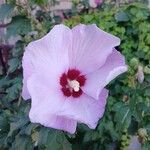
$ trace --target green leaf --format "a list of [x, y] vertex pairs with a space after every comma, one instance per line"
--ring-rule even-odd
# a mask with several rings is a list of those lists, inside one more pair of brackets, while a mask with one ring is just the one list
[[49, 0], [33, 0], [34, 3], [39, 5], [43, 5], [49, 2], [47, 1]]
[[21, 150], [19, 149], [24, 150], [33, 150], [33, 146], [31, 138], [27, 136], [23, 135], [22, 136], [18, 135], [15, 137], [15, 140], [12, 144], [12, 146], [10, 150]]
[[109, 133], [113, 140], [114, 141], [116, 141], [118, 137], [118, 135], [116, 131], [115, 130], [114, 125], [112, 121], [108, 121], [105, 125], [105, 130]]
[[118, 12], [115, 16], [116, 21], [121, 22], [125, 22], [129, 21], [129, 17], [128, 17], [127, 13], [123, 12]]
[[0, 21], [4, 21], [3, 20], [12, 16], [14, 8], [11, 4], [2, 4], [0, 7]]
[[9, 126], [8, 119], [7, 120], [6, 116], [2, 115], [0, 115], [0, 133], [5, 132], [9, 130]]
[[120, 110], [121, 108], [121, 106], [122, 108], [124, 104], [122, 103], [124, 102], [117, 102], [119, 103], [115, 103], [112, 108], [112, 110], [116, 112]]
[[85, 15], [84, 17], [84, 21], [88, 23], [89, 22], [95, 17], [92, 15]]
[[131, 112], [129, 107], [127, 106], [122, 106], [124, 107], [119, 107], [121, 108], [117, 110], [119, 111], [116, 112], [115, 118], [117, 125], [118, 129], [120, 129], [120, 130], [124, 128], [124, 127], [127, 128], [128, 128], [131, 122]]
[[56, 150], [69, 150], [73, 149], [71, 147], [71, 145], [66, 138], [63, 132], [51, 129], [45, 128], [41, 128], [40, 132], [39, 133], [39, 145], [44, 145], [46, 146], [46, 150], [51, 150], [49, 149]]
[[16, 116], [18, 117], [14, 118], [13, 122], [10, 123], [10, 130], [8, 135], [9, 136], [7, 137], [12, 136], [13, 132], [24, 127], [29, 121], [28, 117], [27, 116], [19, 115], [21, 116]]
[[8, 73], [12, 73], [13, 72], [21, 66], [20, 61], [18, 58], [13, 58], [8, 61], [9, 68], [8, 69]]
[[149, 96], [150, 98], [150, 87], [148, 88], [146, 88], [145, 91], [145, 96]]
[[86, 132], [84, 137], [83, 142], [84, 142], [87, 143], [85, 142], [95, 141], [99, 139], [100, 137], [100, 136], [99, 132], [95, 131], [88, 131], [90, 132]]
[[2, 88], [4, 86], [9, 86], [12, 81], [7, 78], [4, 78], [0, 79], [0, 88]]
[[22, 84], [21, 80], [23, 80], [21, 78], [17, 78], [13, 80], [12, 85], [11, 87], [10, 85], [10, 87], [6, 89], [6, 92], [7, 94], [5, 98], [9, 101], [13, 100], [19, 97], [20, 95]]
[[15, 46], [12, 50], [12, 53], [13, 57], [17, 57], [22, 56], [22, 54], [24, 51], [24, 45], [23, 41], [20, 41], [20, 40], [16, 42]]
[[32, 135], [31, 134], [33, 129], [37, 127], [37, 125], [32, 123], [30, 123], [30, 124], [26, 126], [26, 127], [21, 130], [20, 134]]
[[24, 35], [30, 32], [31, 30], [31, 24], [29, 19], [28, 19], [24, 16], [15, 16], [14, 18], [13, 16], [11, 23], [8, 25], [7, 30], [7, 37], [19, 35]]
[[150, 142], [148, 141], [143, 144], [142, 145], [142, 150], [149, 150], [150, 148]]
[[9, 122], [6, 116], [7, 115], [1, 114], [0, 115], [0, 148], [4, 146], [4, 143], [7, 137], [7, 135], [9, 131]]

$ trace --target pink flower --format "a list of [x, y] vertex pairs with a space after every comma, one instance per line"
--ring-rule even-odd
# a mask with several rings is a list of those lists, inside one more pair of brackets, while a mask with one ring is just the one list
[[89, 5], [94, 8], [95, 8], [103, 2], [103, 0], [89, 0]]
[[97, 126], [98, 121], [103, 115], [105, 108], [108, 91], [104, 87], [117, 76], [127, 70], [124, 58], [114, 47], [120, 44], [120, 39], [99, 29], [96, 25], [83, 25], [81, 24], [71, 29], [63, 25], [56, 25], [47, 35], [40, 39], [29, 44], [26, 48], [23, 58], [23, 90], [22, 95], [25, 100], [31, 98], [31, 109], [28, 115], [32, 123], [39, 123], [45, 126], [66, 131], [73, 133], [76, 131], [77, 122], [86, 124], [93, 129]]

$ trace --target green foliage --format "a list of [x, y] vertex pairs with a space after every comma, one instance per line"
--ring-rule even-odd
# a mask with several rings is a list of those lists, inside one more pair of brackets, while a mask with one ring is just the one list
[[39, 139], [39, 146], [42, 147], [42, 146], [46, 148], [47, 150], [51, 149], [56, 150], [71, 150], [71, 145], [68, 141], [63, 133], [64, 132], [54, 130], [50, 129], [52, 130], [46, 128], [42, 128], [39, 132], [38, 135], [39, 133], [38, 141]]
[[[110, 96], [109, 96], [104, 117], [100, 120], [96, 129], [92, 130], [83, 124], [79, 124], [76, 134], [72, 135], [63, 132], [48, 128], [46, 128], [38, 124], [34, 124], [30, 122], [28, 116], [30, 108], [30, 101], [25, 102], [21, 97], [22, 75], [21, 61], [25, 46], [31, 41], [39, 38], [51, 29], [54, 23], [51, 21], [56, 19], [51, 18], [49, 13], [42, 11], [37, 13], [35, 17], [30, 15], [24, 6], [21, 12], [19, 6], [15, 7], [16, 15], [13, 14], [14, 9], [11, 0], [9, 4], [2, 5], [0, 9], [0, 20], [11, 17], [11, 21], [7, 28], [7, 38], [18, 35], [20, 36], [20, 40], [16, 42], [13, 48], [9, 52], [9, 59], [5, 61], [7, 72], [3, 72], [0, 78], [0, 149], [25, 150], [32, 150], [36, 147], [41, 150], [88, 150], [122, 149], [128, 146], [130, 140], [130, 136], [137, 135], [142, 141], [142, 146], [143, 150], [147, 150], [150, 149], [149, 139], [150, 133], [150, 84], [150, 23], [150, 10], [141, 4], [131, 4], [127, 6], [118, 8], [112, 8], [106, 5], [102, 6], [99, 10], [91, 10], [87, 12], [80, 13], [80, 15], [73, 16], [69, 19], [64, 21], [65, 24], [72, 27], [80, 23], [89, 24], [94, 23], [102, 29], [121, 38], [121, 45], [117, 49], [121, 51], [125, 56], [128, 66], [128, 72], [122, 75], [115, 80], [107, 87], [110, 91]], [[143, 83], [139, 83], [136, 77], [139, 65], [142, 66], [145, 78]], [[43, 0], [33, 1], [39, 5], [43, 5]], [[144, 129], [146, 136], [138, 132], [140, 128]]]
[[127, 13], [123, 12], [119, 12], [117, 13], [116, 13], [115, 17], [116, 21], [121, 22], [125, 22], [129, 21], [129, 17], [128, 17]]
[[[150, 44], [147, 38], [149, 39], [150, 30], [149, 26], [150, 20], [150, 10], [144, 6], [140, 4], [130, 4], [132, 5], [118, 9], [114, 9], [106, 6], [100, 11], [86, 13], [80, 16], [76, 16], [69, 20], [66, 20], [64, 23], [72, 27], [79, 23], [89, 24], [90, 23], [94, 23], [102, 29], [120, 37], [121, 39], [121, 44], [118, 48], [125, 56], [127, 62], [129, 66], [128, 71], [125, 75], [111, 83], [108, 87], [110, 90], [110, 95], [106, 109], [105, 115], [102, 120], [101, 120], [97, 130], [94, 132], [86, 132], [85, 136], [83, 141], [90, 143], [92, 147], [96, 147], [98, 150], [96, 141], [100, 144], [101, 149], [107, 149], [107, 144], [110, 145], [113, 143], [119, 143], [121, 144], [120, 148], [123, 148], [120, 140], [124, 133], [123, 131], [127, 129], [128, 135], [136, 135], [139, 127], [142, 127], [150, 131], [150, 129], [148, 126], [149, 122], [150, 106], [150, 98], [148, 93], [150, 93], [150, 81], [149, 83], [150, 76], [147, 66], [145, 69], [145, 79], [142, 84], [138, 83], [136, 78], [137, 70], [139, 65], [145, 66], [150, 65], [150, 54], [149, 52]], [[142, 147], [149, 149], [148, 141], [144, 142]], [[109, 128], [105, 128], [109, 125], [110, 124]]]
[[31, 32], [31, 25], [30, 20], [23, 16], [17, 16], [13, 17], [11, 22], [7, 28], [7, 35], [8, 37], [12, 36], [21, 35], [25, 35], [30, 32]]

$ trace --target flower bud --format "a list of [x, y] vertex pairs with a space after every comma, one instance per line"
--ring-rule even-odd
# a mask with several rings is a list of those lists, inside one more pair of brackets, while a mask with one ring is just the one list
[[103, 2], [103, 0], [89, 0], [89, 5], [93, 8], [95, 8]]
[[147, 131], [145, 128], [140, 128], [138, 131], [139, 139], [141, 143], [143, 143], [148, 140], [148, 136]]
[[138, 131], [138, 135], [142, 137], [147, 137], [147, 130], [144, 128], [140, 128]]
[[138, 68], [138, 70], [136, 76], [139, 83], [143, 83], [144, 79], [143, 67], [139, 65]]

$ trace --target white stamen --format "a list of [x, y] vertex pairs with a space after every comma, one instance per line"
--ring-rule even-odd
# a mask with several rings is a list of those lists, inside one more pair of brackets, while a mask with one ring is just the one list
[[78, 81], [74, 80], [68, 82], [70, 87], [76, 92], [78, 92], [80, 89], [80, 85]]

